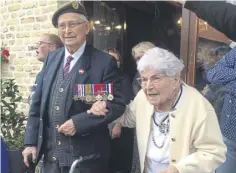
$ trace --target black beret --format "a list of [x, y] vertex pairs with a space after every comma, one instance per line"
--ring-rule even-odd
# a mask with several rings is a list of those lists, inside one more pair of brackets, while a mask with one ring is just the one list
[[72, 2], [71, 2], [60, 8], [56, 11], [52, 17], [52, 23], [54, 27], [57, 27], [58, 23], [58, 20], [59, 16], [65, 13], [76, 13], [84, 15], [86, 17], [87, 17], [87, 13], [85, 8], [80, 2], [76, 1]]

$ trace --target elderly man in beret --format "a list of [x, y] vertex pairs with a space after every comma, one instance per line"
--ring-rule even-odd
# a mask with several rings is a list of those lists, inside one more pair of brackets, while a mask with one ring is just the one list
[[[122, 115], [125, 109], [125, 105], [121, 94], [116, 62], [113, 57], [94, 48], [86, 43], [86, 38], [90, 28], [89, 23], [84, 6], [78, 2], [71, 2], [56, 11], [52, 18], [52, 23], [59, 31], [59, 35], [65, 47], [61, 48], [49, 53], [41, 72], [43, 77], [38, 83], [35, 93], [32, 99], [32, 103], [30, 108], [25, 137], [25, 148], [23, 155], [25, 164], [29, 167], [29, 156], [32, 155], [33, 162], [36, 163], [44, 153], [43, 173], [68, 173], [71, 166], [74, 161], [79, 158], [83, 158], [84, 161], [76, 168], [75, 172], [86, 173], [108, 173], [109, 143], [109, 133], [107, 125]], [[107, 102], [106, 103], [109, 113], [101, 111], [101, 115], [107, 115], [106, 117], [102, 116], [98, 117], [92, 114], [88, 111], [94, 103], [103, 101]]]

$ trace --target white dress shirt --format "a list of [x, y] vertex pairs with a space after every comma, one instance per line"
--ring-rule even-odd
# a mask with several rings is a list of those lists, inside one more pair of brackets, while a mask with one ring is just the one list
[[86, 44], [86, 40], [81, 47], [72, 55], [68, 52], [67, 48], [65, 46], [65, 53], [64, 62], [64, 66], [65, 68], [66, 61], [68, 56], [72, 56], [73, 58], [73, 59], [70, 64], [70, 66], [69, 73], [71, 70], [82, 55], [84, 52]]

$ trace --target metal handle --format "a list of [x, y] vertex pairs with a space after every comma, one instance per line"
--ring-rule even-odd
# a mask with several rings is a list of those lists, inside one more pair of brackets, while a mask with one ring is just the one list
[[82, 162], [83, 161], [94, 159], [96, 159], [100, 157], [100, 155], [98, 154], [91, 154], [93, 155], [83, 156], [85, 157], [80, 156], [79, 159], [76, 160], [72, 163], [69, 173], [73, 173], [77, 165], [78, 164]]
[[79, 159], [75, 160], [72, 165], [70, 169], [69, 173], [73, 173], [78, 163], [82, 162], [83, 160], [82, 156], [81, 158], [80, 156]]

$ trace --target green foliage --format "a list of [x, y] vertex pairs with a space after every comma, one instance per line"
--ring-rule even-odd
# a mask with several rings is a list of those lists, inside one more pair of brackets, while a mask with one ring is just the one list
[[24, 147], [24, 143], [25, 123], [26, 119], [25, 115], [21, 112], [17, 111], [18, 104], [22, 101], [22, 97], [19, 94], [18, 86], [15, 83], [14, 79], [1, 79], [1, 134], [6, 142], [8, 149], [23, 149]]

